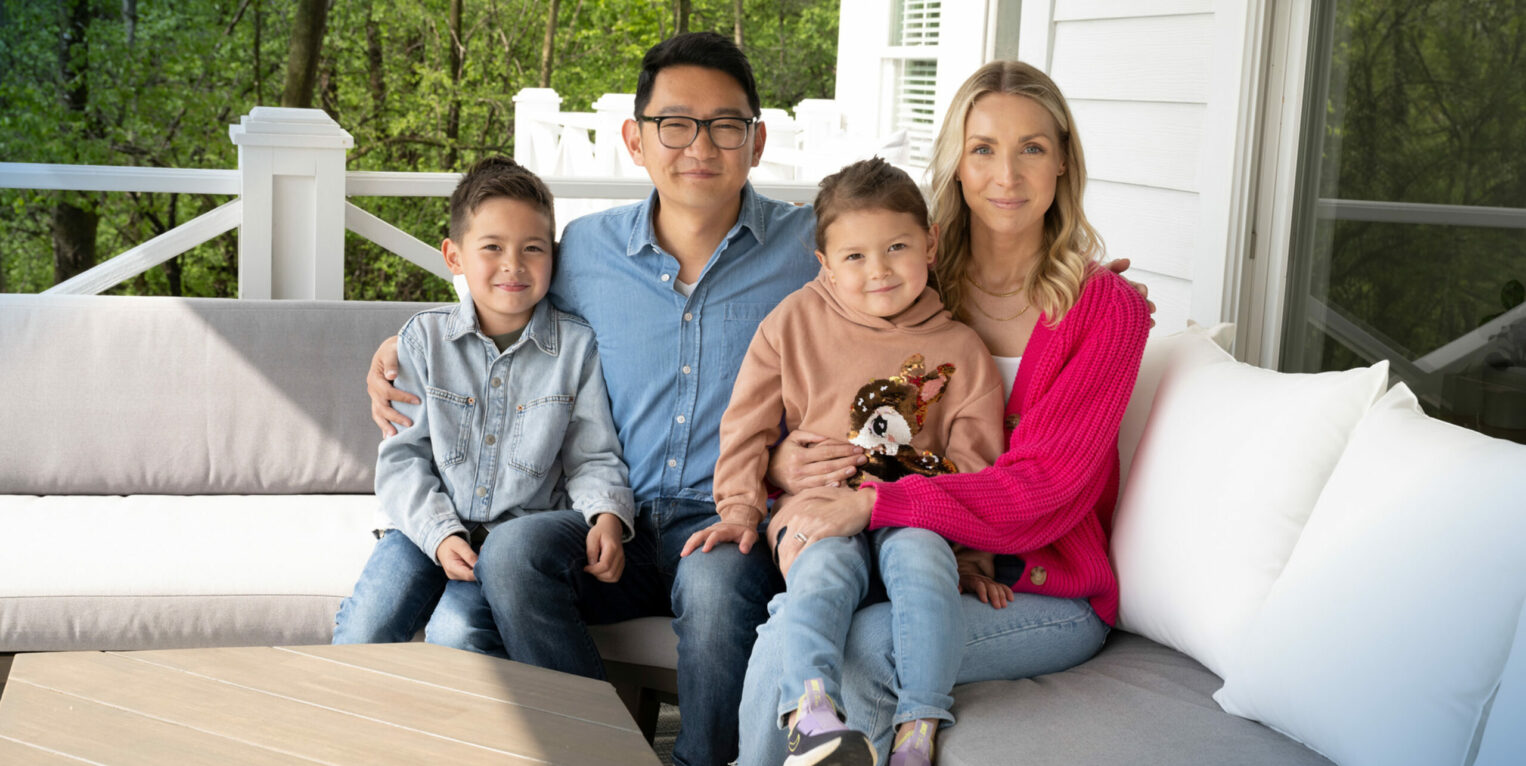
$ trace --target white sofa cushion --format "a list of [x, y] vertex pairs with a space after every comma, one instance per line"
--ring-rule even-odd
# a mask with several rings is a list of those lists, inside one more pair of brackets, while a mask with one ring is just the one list
[[1387, 394], [1360, 423], [1313, 511], [1295, 551], [1231, 657], [1224, 675], [1227, 684], [1215, 697], [1228, 712], [1256, 719], [1304, 742], [1344, 766], [1412, 763], [1439, 766], [1464, 763], [1509, 653], [1526, 593], [1526, 505], [1523, 501], [1526, 448], [1426, 417], [1403, 384]]
[[0, 496], [0, 623], [0, 651], [162, 648], [185, 646], [328, 642], [339, 601], [349, 594], [374, 544], [371, 519], [377, 501], [369, 495], [246, 496]]
[[1228, 653], [1281, 570], [1351, 430], [1388, 383], [1386, 361], [1364, 369], [1314, 374], [1285, 374], [1237, 362], [1204, 334], [1184, 334], [1170, 350], [1116, 515], [1111, 550], [1120, 585], [1120, 626], [1187, 653], [1222, 677]]

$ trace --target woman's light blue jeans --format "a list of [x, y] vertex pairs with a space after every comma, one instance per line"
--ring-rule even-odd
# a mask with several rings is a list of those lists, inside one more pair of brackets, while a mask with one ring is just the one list
[[[1068, 669], [1090, 658], [1100, 649], [1109, 630], [1084, 599], [1066, 599], [1019, 593], [1005, 609], [997, 610], [967, 594], [958, 600], [963, 616], [963, 654], [955, 679], [956, 684], [1031, 677]], [[853, 615], [844, 658], [840, 701], [850, 726], [869, 735], [883, 762], [887, 759], [899, 707], [899, 686], [894, 648], [894, 623], [891, 604], [882, 602], [866, 606]], [[786, 738], [779, 729], [777, 711], [782, 710], [780, 685], [786, 645], [779, 614], [792, 594], [788, 591], [778, 594], [770, 604], [770, 621], [760, 627], [744, 682], [740, 722], [740, 766], [774, 766], [786, 757]]]
[[964, 646], [956, 563], [950, 545], [938, 534], [917, 528], [889, 528], [855, 536], [820, 539], [802, 551], [791, 567], [787, 580], [788, 599], [782, 601], [773, 619], [780, 624], [784, 645], [777, 721], [782, 722], [795, 709], [808, 679], [823, 678], [825, 691], [835, 700], [840, 700], [844, 653], [855, 610], [868, 598], [877, 573], [890, 603], [892, 665], [896, 689], [894, 724], [922, 718], [952, 721], [950, 693]]

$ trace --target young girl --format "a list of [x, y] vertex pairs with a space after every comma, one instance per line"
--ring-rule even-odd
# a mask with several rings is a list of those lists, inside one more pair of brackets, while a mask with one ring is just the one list
[[[764, 475], [781, 427], [837, 435], [864, 447], [868, 461], [859, 471], [864, 483], [893, 481], [902, 476], [974, 471], [987, 467], [1003, 449], [1003, 382], [988, 351], [973, 330], [954, 321], [927, 280], [939, 239], [919, 189], [906, 174], [878, 158], [856, 163], [823, 180], [815, 202], [818, 278], [784, 300], [763, 320], [749, 347], [721, 425], [721, 448], [715, 476], [715, 505], [722, 518], [762, 520], [767, 512]], [[969, 570], [967, 587], [1005, 591], [989, 579], [990, 554], [956, 558], [947, 540], [923, 529], [901, 528], [813, 541], [795, 533], [807, 547], [779, 562], [788, 586], [770, 608], [784, 624], [786, 640], [777, 724], [789, 726], [787, 764], [875, 764], [878, 756], [866, 735], [845, 727], [836, 708], [845, 642], [854, 610], [882, 583], [894, 613], [899, 735], [890, 764], [930, 764], [933, 733], [941, 721], [952, 722], [950, 694], [963, 647], [959, 570]], [[767, 537], [774, 549], [788, 534], [789, 500], [780, 497]]]

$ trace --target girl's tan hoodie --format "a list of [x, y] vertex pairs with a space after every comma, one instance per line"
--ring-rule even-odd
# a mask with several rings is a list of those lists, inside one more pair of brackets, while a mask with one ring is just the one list
[[951, 460], [962, 474], [988, 467], [1005, 450], [1003, 382], [988, 351], [974, 330], [953, 320], [935, 291], [928, 287], [910, 307], [892, 318], [873, 317], [845, 306], [837, 298], [823, 270], [817, 278], [783, 300], [760, 324], [742, 363], [720, 430], [720, 454], [715, 468], [714, 495], [718, 512], [748, 508], [762, 518], [766, 513], [767, 492], [764, 482], [770, 448], [781, 438], [781, 423], [787, 431], [803, 430], [848, 441], [851, 411], [857, 391], [869, 381], [900, 375], [908, 356], [920, 354], [929, 373], [945, 363], [954, 365], [941, 399], [927, 407], [921, 429], [910, 442], [916, 450], [933, 452]]

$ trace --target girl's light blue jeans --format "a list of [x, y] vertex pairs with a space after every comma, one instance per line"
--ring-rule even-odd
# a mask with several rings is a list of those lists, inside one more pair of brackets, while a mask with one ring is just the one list
[[892, 660], [895, 678], [895, 724], [921, 718], [953, 721], [951, 691], [964, 647], [955, 558], [948, 543], [936, 533], [914, 528], [889, 528], [849, 537], [820, 539], [803, 551], [791, 566], [787, 581], [788, 598], [779, 602], [774, 619], [779, 623], [784, 639], [777, 720], [782, 722], [795, 708], [808, 680], [819, 677], [834, 700], [840, 700], [844, 653], [855, 610], [870, 596], [876, 573], [890, 602]]
[[[1084, 599], [1067, 599], [1019, 593], [1005, 609], [997, 610], [968, 594], [958, 599], [964, 622], [962, 656], [955, 679], [956, 684], [1025, 678], [1066, 670], [1090, 658], [1100, 649], [1109, 630]], [[860, 609], [852, 617], [842, 668], [840, 702], [850, 726], [868, 734], [885, 763], [897, 719], [899, 686], [894, 648], [894, 626], [891, 603], [879, 602]], [[745, 677], [740, 715], [740, 766], [771, 766], [782, 762], [786, 755], [786, 738], [778, 727], [785, 642], [779, 613], [792, 594], [788, 591], [778, 594], [769, 605], [771, 620], [760, 627]]]

